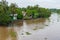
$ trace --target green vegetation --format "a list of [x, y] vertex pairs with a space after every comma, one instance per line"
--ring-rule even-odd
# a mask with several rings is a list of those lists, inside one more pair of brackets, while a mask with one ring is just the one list
[[50, 9], [51, 12], [58, 13], [60, 14], [60, 9]]
[[51, 12], [57, 13], [57, 9], [50, 9]]
[[9, 33], [11, 36], [12, 37], [16, 37], [16, 32], [10, 31]]
[[17, 14], [18, 14], [17, 19], [23, 19], [23, 16], [21, 8], [17, 8], [16, 10]]
[[47, 26], [49, 25], [44, 25]]
[[10, 15], [9, 12], [7, 2], [5, 2], [2, 0], [2, 2], [0, 2], [0, 22], [1, 26], [3, 23], [5, 25], [9, 23], [10, 21], [11, 23], [11, 17], [8, 15]]
[[58, 9], [57, 12], [58, 13], [60, 14], [60, 9]]
[[[5, 25], [10, 23], [15, 20], [13, 18], [14, 16], [18, 18], [17, 19], [21, 20], [24, 19], [31, 19], [42, 18], [46, 18], [50, 16], [51, 14], [50, 10], [45, 8], [40, 7], [37, 5], [33, 6], [29, 6], [25, 8], [19, 8], [16, 4], [12, 3], [10, 3], [12, 4], [8, 6], [8, 2], [7, 2], [4, 0], [2, 0], [0, 3], [0, 24]], [[24, 17], [24, 14], [22, 12], [23, 10], [25, 14], [26, 13]], [[17, 14], [17, 16], [15, 15], [13, 14]]]
[[27, 35], [30, 35], [32, 33], [26, 32]]
[[38, 18], [46, 18], [50, 16], [51, 15], [51, 11], [50, 13], [49, 9], [47, 9], [40, 7], [37, 5], [35, 6], [28, 6], [27, 9], [26, 7], [24, 11], [26, 11], [26, 16], [24, 17], [29, 18], [30, 17], [31, 18], [35, 18], [33, 19]]

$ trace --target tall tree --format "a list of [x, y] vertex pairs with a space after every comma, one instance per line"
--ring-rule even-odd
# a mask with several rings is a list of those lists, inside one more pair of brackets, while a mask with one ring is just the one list
[[6, 25], [7, 24], [12, 21], [11, 20], [11, 19], [9, 15], [8, 9], [8, 5], [6, 1], [4, 0], [2, 0], [0, 3], [0, 24]]

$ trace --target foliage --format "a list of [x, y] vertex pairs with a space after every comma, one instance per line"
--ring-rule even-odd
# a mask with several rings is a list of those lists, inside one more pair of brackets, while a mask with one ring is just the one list
[[17, 19], [23, 19], [23, 17], [22, 10], [19, 8], [16, 9], [17, 15], [18, 13]]
[[58, 13], [60, 14], [60, 9], [50, 9], [51, 12]]
[[0, 24], [3, 25], [7, 25], [10, 21], [11, 23], [11, 17], [9, 15], [8, 5], [6, 4], [7, 2], [2, 1], [0, 4]]
[[12, 36], [10, 37], [16, 37], [16, 32], [12, 31], [11, 31], [8, 33]]
[[[0, 3], [0, 24], [4, 24], [5, 25], [11, 22], [12, 20], [13, 22], [13, 18], [14, 14], [17, 14], [17, 19], [24, 19], [22, 18], [27, 19], [29, 19], [34, 18], [32, 19], [41, 18], [45, 18], [50, 16], [51, 14], [50, 10], [45, 8], [40, 7], [37, 5], [33, 6], [29, 6], [25, 8], [17, 8], [19, 7], [15, 4], [13, 3], [12, 2], [10, 6], [8, 6], [8, 2], [7, 2], [4, 0], [2, 0]], [[25, 11], [26, 13], [25, 17], [24, 15], [23, 17], [22, 11]], [[11, 15], [12, 13], [12, 17]]]
[[39, 17], [45, 18], [50, 16], [51, 15], [51, 11], [48, 9], [42, 8], [37, 5], [35, 6], [28, 6], [26, 9], [27, 14], [25, 15], [29, 16], [27, 17], [32, 16], [32, 18], [41, 18]]
[[31, 33], [27, 32], [26, 33], [27, 35], [31, 35]]

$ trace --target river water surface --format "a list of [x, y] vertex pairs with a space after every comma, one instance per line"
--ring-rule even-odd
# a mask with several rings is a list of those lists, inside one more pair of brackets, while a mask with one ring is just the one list
[[0, 40], [60, 40], [60, 15], [56, 13], [54, 13], [50, 16], [52, 17], [46, 18], [35, 19], [33, 20], [34, 19], [30, 20], [26, 20], [14, 22], [13, 24], [8, 26], [9, 27], [4, 27], [0, 26]]

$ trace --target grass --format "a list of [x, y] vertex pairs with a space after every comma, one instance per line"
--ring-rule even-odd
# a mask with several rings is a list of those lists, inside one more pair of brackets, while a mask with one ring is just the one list
[[10, 34], [12, 37], [16, 37], [16, 32], [10, 31]]

